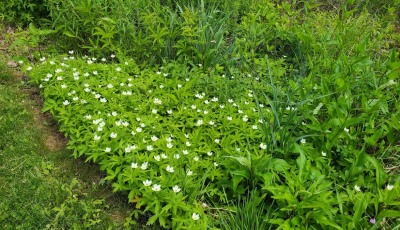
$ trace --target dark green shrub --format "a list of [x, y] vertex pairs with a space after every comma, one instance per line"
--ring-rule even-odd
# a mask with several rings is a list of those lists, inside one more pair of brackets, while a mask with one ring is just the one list
[[44, 0], [9, 0], [5, 1], [0, 1], [0, 19], [8, 23], [19, 26], [25, 26], [32, 22], [37, 22], [48, 15], [47, 12], [46, 5]]

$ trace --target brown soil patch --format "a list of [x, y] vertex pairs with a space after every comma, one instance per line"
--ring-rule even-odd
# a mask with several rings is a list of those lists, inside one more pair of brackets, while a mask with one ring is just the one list
[[[40, 130], [43, 134], [43, 140], [45, 145], [51, 153], [57, 151], [67, 148], [68, 139], [63, 136], [63, 134], [58, 131], [58, 125], [49, 113], [42, 113], [41, 109], [43, 106], [43, 99], [40, 95], [38, 89], [35, 88], [28, 85], [20, 89], [30, 97], [25, 103], [31, 113], [33, 117], [34, 124], [33, 125]], [[16, 81], [28, 81], [28, 77], [24, 76], [22, 72], [15, 70], [13, 74]]]
[[43, 132], [44, 136], [44, 140], [43, 140], [46, 147], [52, 152], [58, 151], [66, 148], [68, 141], [61, 133], [57, 131], [56, 126], [57, 125], [48, 125], [52, 123], [53, 123], [50, 117], [45, 114], [42, 113], [39, 108], [35, 106], [34, 108], [33, 106], [32, 113], [33, 117], [35, 126]]

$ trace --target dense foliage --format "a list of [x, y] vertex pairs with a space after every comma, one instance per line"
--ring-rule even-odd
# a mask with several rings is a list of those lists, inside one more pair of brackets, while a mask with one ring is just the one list
[[248, 1], [196, 2], [98, 1], [47, 1], [51, 18], [51, 30], [43, 31], [59, 38], [53, 42], [60, 49], [71, 49], [68, 55], [51, 55], [35, 54], [37, 63], [21, 63], [33, 82], [39, 86], [45, 101], [44, 111], [50, 111], [60, 123], [60, 128], [70, 139], [69, 146], [74, 155], [98, 163], [106, 173], [105, 180], [113, 184], [114, 191], [125, 192], [138, 209], [131, 213], [136, 217], [148, 211], [153, 213], [148, 222], [175, 229], [238, 228], [263, 228], [294, 229], [298, 228], [337, 229], [392, 228], [399, 224], [400, 182], [397, 174], [388, 174], [388, 169], [397, 169], [400, 138], [399, 35], [396, 29], [398, 1], [389, 1], [381, 6], [373, 1], [316, 4], [318, 2]]
[[25, 26], [33, 22], [38, 23], [38, 21], [47, 17], [48, 13], [45, 3], [45, 0], [8, 0], [0, 2], [0, 20], [12, 24], [15, 26]]

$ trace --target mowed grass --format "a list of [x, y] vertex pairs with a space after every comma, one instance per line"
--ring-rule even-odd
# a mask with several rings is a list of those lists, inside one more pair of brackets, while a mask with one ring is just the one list
[[[51, 119], [44, 116], [40, 113], [40, 101], [31, 98], [36, 94], [29, 87], [6, 66], [4, 57], [0, 57], [0, 223], [1, 229], [94, 229], [122, 229], [132, 208], [123, 195], [113, 194], [110, 186], [102, 183], [101, 178], [101, 173], [97, 167], [71, 157], [71, 152], [66, 149], [66, 140], [57, 132], [57, 126]], [[143, 229], [143, 227], [133, 226], [133, 228]]]

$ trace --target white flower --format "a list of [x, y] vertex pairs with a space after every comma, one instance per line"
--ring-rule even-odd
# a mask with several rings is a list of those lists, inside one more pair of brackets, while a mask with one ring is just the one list
[[199, 99], [203, 99], [201, 98], [205, 97], [200, 94], [196, 94], [195, 97]]
[[154, 136], [151, 137], [151, 140], [154, 142], [158, 140], [159, 138], [158, 137], [154, 135]]
[[196, 126], [201, 126], [203, 124], [203, 120], [198, 120], [196, 124]]
[[153, 114], [157, 114], [158, 111], [156, 109], [152, 109], [151, 111]]
[[168, 76], [168, 73], [164, 73], [163, 76], [166, 77]]
[[174, 158], [176, 159], [180, 159], [180, 155], [178, 154], [174, 154]]
[[209, 124], [209, 125], [213, 126], [215, 123], [214, 121], [210, 121]]
[[111, 152], [111, 148], [109, 147], [108, 147], [103, 151], [108, 153]]
[[110, 54], [112, 55], [109, 57], [114, 58], [117, 57], [113, 54]]
[[70, 50], [68, 53], [72, 55], [74, 52], [73, 50]]
[[192, 110], [193, 109], [196, 109], [196, 105], [191, 105]]
[[306, 139], [303, 138], [300, 140], [301, 144], [305, 144], [306, 143]]
[[111, 138], [116, 138], [117, 137], [117, 133], [112, 132], [110, 135]]
[[360, 192], [361, 190], [359, 186], [357, 185], [355, 185], [354, 188], [357, 192]]
[[153, 146], [151, 145], [149, 145], [146, 147], [147, 151], [152, 151], [153, 150]]
[[131, 146], [129, 146], [125, 148], [125, 152], [127, 153], [131, 152], [132, 149]]
[[242, 150], [240, 148], [236, 148], [236, 151], [239, 152]]
[[211, 101], [216, 102], [218, 102], [218, 98], [217, 97], [213, 97], [211, 100]]
[[168, 165], [167, 166], [166, 171], [173, 173], [174, 171], [173, 167], [172, 167]]
[[48, 62], [52, 65], [54, 65], [56, 63], [53, 61]]
[[204, 101], [205, 104], [209, 104], [209, 101], [207, 100]]
[[216, 162], [214, 162], [214, 166], [217, 167], [219, 164]]
[[113, 88], [113, 85], [112, 84], [108, 84], [107, 87], [109, 88]]
[[195, 160], [193, 161], [198, 161], [199, 160], [199, 156], [198, 158], [197, 156], [193, 158]]
[[156, 98], [154, 98], [154, 104], [161, 105], [162, 103], [162, 101], [160, 99]]
[[193, 171], [189, 170], [188, 169], [186, 174], [189, 176], [193, 175]]
[[180, 84], [177, 85], [178, 88], [182, 88], [182, 85]]
[[162, 85], [160, 85], [159, 88], [162, 89], [165, 87]]
[[[60, 73], [64, 71], [61, 69], [57, 69], [56, 68], [55, 73]], [[29, 68], [29, 67], [28, 66], [28, 68]]]
[[220, 143], [220, 138], [219, 140], [218, 138], [213, 141], [218, 144]]
[[153, 191], [158, 192], [161, 190], [161, 186], [156, 184], [154, 184], [152, 188]]
[[67, 88], [67, 85], [63, 84], [62, 83], [61, 88], [65, 89], [63, 88]]
[[167, 155], [163, 153], [162, 155], [161, 153], [161, 158], [166, 159], [169, 157]]
[[189, 151], [188, 153], [188, 150], [182, 150], [182, 152], [184, 155], [188, 155]]
[[100, 102], [104, 103], [108, 101], [107, 100], [106, 98], [102, 98], [101, 97]]
[[154, 155], [154, 159], [157, 161], [160, 161], [160, 155], [156, 155], [155, 157]]
[[180, 189], [178, 185], [176, 185], [172, 188], [175, 193], [177, 193], [181, 191], [181, 187]]
[[117, 72], [121, 71], [121, 69], [122, 68], [118, 67], [116, 69]]
[[191, 146], [191, 143], [187, 141], [185, 144], [187, 145], [185, 146], [189, 146], [187, 147]]
[[157, 71], [156, 74], [159, 75], [162, 73], [159, 71]]
[[172, 148], [173, 146], [173, 144], [169, 142], [169, 144], [168, 142], [166, 146], [168, 147], [166, 148]]
[[[138, 168], [138, 164], [133, 162], [132, 164], [131, 162], [131, 168], [136, 168], [134, 169]], [[151, 180], [150, 183], [151, 185]]]
[[386, 187], [387, 190], [391, 191], [394, 187], [394, 185], [389, 185], [389, 183]]
[[93, 71], [94, 76], [95, 75], [98, 75], [98, 72], [97, 71]]
[[148, 162], [144, 162], [141, 166], [142, 171], [143, 170], [146, 170], [148, 167]]
[[242, 110], [238, 110], [238, 113], [241, 114], [244, 112]]
[[136, 128], [136, 130], [138, 133], [142, 132], [142, 128], [141, 127], [137, 127], [139, 128]]
[[267, 145], [263, 143], [262, 143], [258, 146], [262, 149], [265, 150], [267, 147]]
[[200, 219], [200, 215], [196, 213], [193, 213], [192, 215], [192, 219], [196, 221]]
[[62, 103], [66, 106], [70, 104], [71, 103], [67, 100], [66, 100]]
[[144, 186], [148, 187], [151, 186], [152, 183], [153, 182], [147, 179], [146, 181], [143, 181]]
[[321, 155], [324, 157], [326, 157], [327, 153], [323, 151], [322, 150]]
[[100, 140], [100, 136], [97, 136], [95, 133], [94, 138], [95, 141]]
[[207, 152], [208, 157], [209, 156], [212, 156], [213, 154], [213, 152], [211, 151], [209, 152]]
[[141, 123], [140, 125], [143, 129], [146, 125], [144, 123]]
[[345, 132], [349, 133], [349, 129], [345, 127], [344, 130]]
[[172, 110], [167, 110], [168, 115], [169, 114], [172, 114]]
[[172, 137], [170, 137], [172, 136], [168, 137], [167, 136], [166, 141], [170, 143], [171, 141], [172, 143]]
[[232, 121], [232, 117], [230, 115], [229, 117], [228, 115], [227, 120]]
[[252, 129], [257, 130], [258, 128], [258, 126], [257, 125], [253, 125], [252, 128]]
[[241, 119], [245, 122], [249, 121], [248, 120], [248, 116], [246, 115]]
[[103, 62], [107, 61], [105, 60], [107, 59], [103, 57], [101, 60]]

